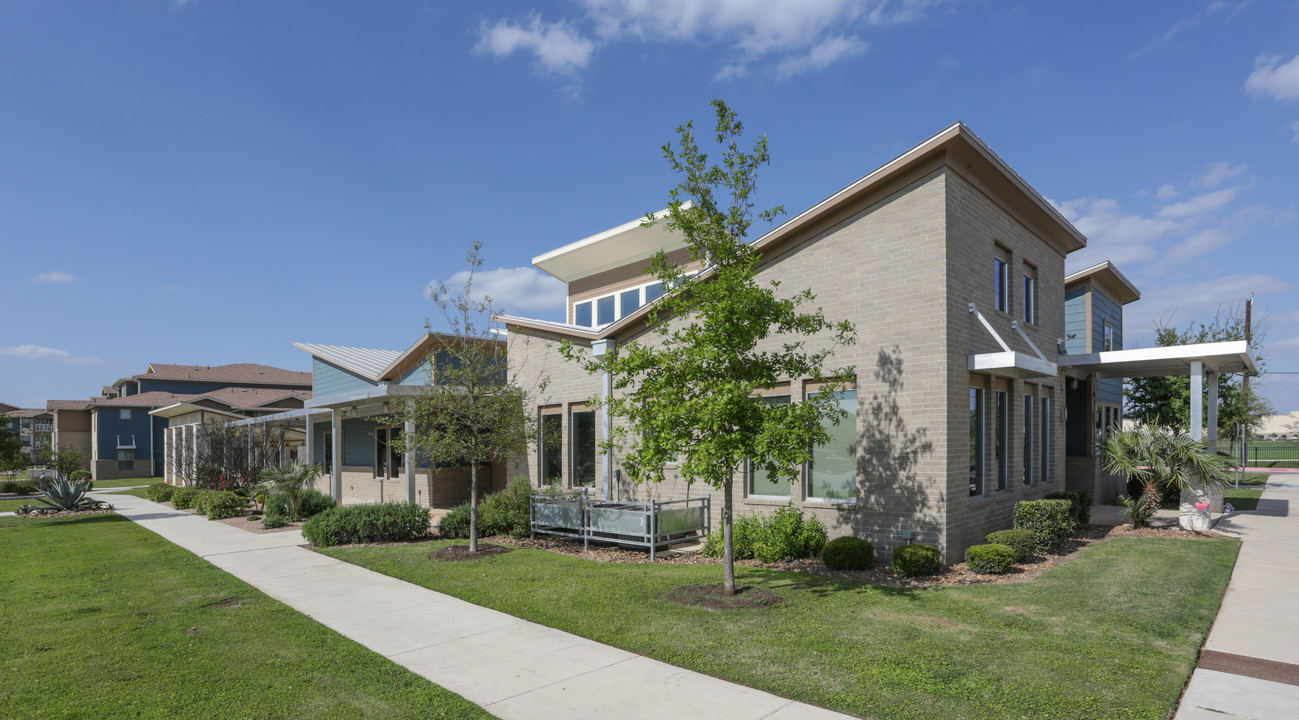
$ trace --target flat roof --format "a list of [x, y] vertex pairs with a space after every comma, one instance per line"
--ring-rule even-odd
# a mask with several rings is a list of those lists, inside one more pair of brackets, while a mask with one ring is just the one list
[[[651, 227], [645, 227], [646, 218], [642, 217], [569, 244], [533, 258], [533, 265], [566, 283], [641, 260], [647, 260], [660, 250], [667, 252], [686, 247], [686, 242], [679, 234], [668, 229], [665, 221], [669, 211], [665, 209], [652, 214], [656, 222]], [[692, 203], [686, 202], [682, 207], [690, 207]]]
[[1088, 371], [1098, 378], [1117, 378], [1190, 375], [1192, 361], [1201, 360], [1205, 371], [1224, 373], [1256, 372], [1257, 368], [1249, 352], [1247, 340], [1102, 352], [1077, 355], [1061, 355], [1058, 363], [1062, 368]]

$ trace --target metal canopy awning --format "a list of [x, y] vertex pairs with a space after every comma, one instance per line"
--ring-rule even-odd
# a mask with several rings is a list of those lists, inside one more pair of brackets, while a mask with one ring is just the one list
[[1005, 352], [975, 354], [969, 356], [968, 365], [970, 371], [1003, 377], [1021, 379], [1053, 378], [1057, 376], [1058, 370], [1057, 364], [1028, 354], [1012, 351]]
[[1060, 356], [1059, 365], [1067, 370], [1076, 370], [1089, 373], [1098, 379], [1163, 376], [1187, 376], [1192, 374], [1194, 362], [1202, 363], [1202, 371], [1223, 374], [1257, 371], [1254, 361], [1249, 353], [1247, 340], [1114, 351]]

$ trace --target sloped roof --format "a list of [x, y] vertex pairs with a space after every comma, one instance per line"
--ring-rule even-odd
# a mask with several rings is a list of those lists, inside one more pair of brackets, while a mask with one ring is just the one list
[[1065, 281], [1066, 289], [1089, 278], [1098, 285], [1118, 303], [1125, 305], [1141, 298], [1141, 292], [1108, 260], [1066, 276]]
[[267, 404], [287, 398], [309, 399], [312, 395], [310, 390], [291, 390], [264, 388], [235, 388], [218, 389], [210, 392], [189, 394], [153, 391], [118, 398], [100, 399], [93, 404], [97, 407], [142, 407], [155, 408], [168, 406], [180, 402], [191, 402], [203, 399], [211, 399], [236, 409], [255, 409]]
[[261, 384], [278, 385], [298, 385], [310, 388], [311, 380], [311, 372], [293, 371], [266, 365], [247, 363], [241, 363], [212, 366], [165, 364], [151, 363], [145, 373], [120, 379], [112, 387], [117, 387], [126, 382], [137, 380], [173, 380], [203, 382], [218, 382], [251, 385]]
[[14, 409], [5, 411], [0, 414], [5, 414], [17, 418], [34, 418], [43, 415], [47, 415], [51, 412], [46, 409]]
[[85, 409], [87, 406], [96, 404], [105, 398], [93, 398], [86, 400], [46, 400], [46, 410], [76, 410]]
[[377, 381], [384, 371], [403, 354], [399, 351], [374, 349], [304, 343], [294, 343], [294, 346], [326, 361], [364, 375]]

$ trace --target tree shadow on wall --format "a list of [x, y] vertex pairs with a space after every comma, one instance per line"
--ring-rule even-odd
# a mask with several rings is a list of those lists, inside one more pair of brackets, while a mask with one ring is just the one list
[[840, 511], [840, 521], [853, 529], [853, 534], [879, 545], [890, 537], [900, 538], [903, 531], [913, 532], [912, 543], [938, 544], [941, 524], [934, 514], [926, 479], [919, 478], [917, 468], [921, 460], [932, 453], [932, 444], [927, 437], [927, 427], [909, 428], [898, 400], [903, 388], [904, 362], [899, 345], [880, 349], [873, 375], [877, 390], [859, 410], [865, 416], [858, 421], [858, 475], [861, 485], [857, 507]]

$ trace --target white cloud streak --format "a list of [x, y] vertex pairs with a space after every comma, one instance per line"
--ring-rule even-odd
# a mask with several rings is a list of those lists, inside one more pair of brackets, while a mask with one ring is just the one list
[[779, 81], [811, 71], [821, 70], [840, 60], [858, 55], [866, 51], [868, 44], [855, 36], [833, 36], [814, 46], [808, 53], [784, 58], [776, 67], [776, 76]]
[[74, 275], [57, 270], [36, 275], [33, 279], [38, 282], [51, 283], [61, 283], [70, 282], [76, 279]]
[[506, 19], [491, 23], [484, 22], [480, 28], [480, 38], [474, 47], [474, 52], [499, 57], [509, 56], [517, 51], [530, 53], [535, 57], [539, 70], [546, 73], [570, 76], [587, 67], [595, 47], [594, 42], [584, 37], [565, 21], [550, 23], [542, 21], [539, 14], [534, 13], [522, 22]]
[[104, 361], [96, 357], [78, 356], [65, 350], [54, 348], [50, 348], [29, 344], [0, 348], [0, 355], [36, 361], [51, 361], [66, 364], [98, 364]]
[[1288, 62], [1282, 63], [1282, 55], [1261, 55], [1256, 58], [1254, 71], [1246, 80], [1245, 89], [1255, 96], [1268, 96], [1279, 101], [1299, 100], [1299, 53]]
[[[564, 310], [567, 296], [567, 287], [563, 282], [532, 267], [523, 266], [475, 272], [473, 279], [473, 292], [479, 298], [485, 295], [491, 298], [493, 307], [509, 314], [537, 317]], [[459, 271], [441, 283], [455, 294], [459, 292], [469, 278], [469, 271]], [[429, 288], [437, 287], [439, 283], [434, 281]]]
[[1290, 290], [1293, 286], [1290, 282], [1264, 274], [1255, 273], [1231, 275], [1192, 283], [1176, 284], [1146, 291], [1141, 301], [1125, 307], [1125, 328], [1143, 336], [1153, 329], [1155, 322], [1160, 321], [1175, 325], [1199, 318], [1209, 318], [1218, 308], [1255, 293], [1260, 296]]

